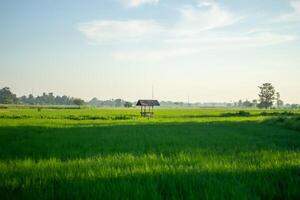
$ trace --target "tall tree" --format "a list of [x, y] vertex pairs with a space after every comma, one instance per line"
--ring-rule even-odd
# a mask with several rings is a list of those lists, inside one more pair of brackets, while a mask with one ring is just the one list
[[276, 102], [277, 108], [282, 107], [284, 103], [283, 102], [281, 99], [280, 93], [278, 92], [276, 92]]
[[259, 96], [259, 101], [260, 101], [258, 105], [259, 108], [264, 108], [266, 109], [272, 107], [275, 99], [275, 89], [271, 83], [265, 83], [261, 86], [259, 86], [260, 91]]
[[18, 100], [15, 94], [14, 94], [10, 91], [9, 87], [4, 87], [4, 88], [0, 90], [0, 103], [3, 104], [14, 104], [18, 102]]

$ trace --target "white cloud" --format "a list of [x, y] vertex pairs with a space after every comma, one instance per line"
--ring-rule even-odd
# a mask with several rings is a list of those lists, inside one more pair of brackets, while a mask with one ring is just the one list
[[163, 48], [153, 50], [139, 51], [134, 50], [132, 51], [119, 51], [115, 52], [111, 55], [114, 60], [125, 61], [138, 61], [142, 62], [146, 60], [157, 61], [164, 59], [170, 59], [173, 57], [181, 56], [186, 55], [190, 55], [199, 52], [199, 48], [190, 47], [176, 48], [167, 47], [163, 47]]
[[200, 33], [204, 31], [221, 28], [237, 23], [240, 19], [240, 17], [235, 15], [230, 12], [226, 10], [221, 8], [217, 3], [210, 1], [211, 2], [205, 1], [200, 4], [202, 5], [197, 7], [189, 6], [184, 8], [180, 10], [181, 16], [181, 20], [176, 26], [173, 31], [174, 35], [185, 37], [189, 37]]
[[141, 62], [147, 60], [156, 61], [166, 59], [171, 59], [175, 57], [184, 56], [188, 56], [201, 53], [210, 49], [226, 50], [231, 49], [245, 47], [256, 47], [274, 45], [294, 40], [296, 38], [293, 36], [273, 33], [271, 32], [260, 32], [262, 33], [248, 34], [233, 34], [207, 35], [202, 37], [194, 38], [189, 38], [177, 40], [172, 40], [172, 39], [164, 41], [167, 45], [164, 46], [158, 49], [152, 49], [140, 51], [135, 50], [127, 51], [118, 51], [113, 53], [112, 56], [113, 59], [121, 61], [139, 61]]
[[212, 1], [202, 1], [196, 6], [200, 8], [203, 7], [211, 6], [213, 3]]
[[122, 3], [128, 7], [136, 7], [140, 6], [144, 4], [153, 4], [153, 5], [158, 3], [160, 1], [158, 0], [121, 0], [121, 4]]
[[291, 0], [290, 3], [292, 7], [296, 13], [300, 13], [300, 0]]
[[[83, 23], [79, 24], [79, 29], [87, 38], [93, 44], [109, 44], [120, 45], [120, 43], [127, 43], [132, 44], [133, 41], [139, 41], [139, 44], [145, 44], [142, 42], [154, 42], [156, 47], [150, 47], [142, 50], [137, 46], [138, 50], [117, 51], [112, 53], [114, 59], [121, 60], [159, 60], [168, 57], [174, 57], [182, 55], [189, 55], [197, 53], [201, 51], [213, 48], [219, 49], [241, 47], [253, 47], [273, 45], [295, 40], [295, 36], [279, 32], [274, 29], [262, 28], [258, 25], [254, 27], [249, 27], [248, 30], [241, 30], [235, 27], [234, 31], [225, 31], [225, 27], [236, 25], [241, 22], [242, 17], [227, 10], [222, 7], [214, 1], [202, 1], [196, 6], [187, 6], [179, 10], [180, 18], [175, 24], [166, 26], [153, 20], [129, 20], [125, 21], [109, 20], [102, 20]], [[294, 0], [292, 2], [299, 2], [300, 0]], [[298, 4], [294, 4], [296, 9]]]
[[185, 45], [185, 46], [190, 45], [197, 45], [204, 48], [219, 48], [226, 47], [224, 48], [239, 47], [264, 46], [273, 45], [282, 43], [290, 41], [295, 39], [295, 36], [288, 35], [269, 32], [262, 32], [258, 33], [254, 33], [250, 34], [244, 33], [238, 33], [232, 34], [228, 33], [212, 34], [213, 33], [203, 35], [200, 37], [178, 38], [166, 40], [166, 42], [170, 44]]
[[287, 22], [300, 21], [300, 0], [290, 0], [290, 5], [293, 10], [292, 12], [283, 14], [279, 16], [279, 17], [274, 20], [276, 22]]
[[231, 25], [237, 22], [239, 18], [227, 11], [220, 8], [218, 4], [211, 2], [210, 4], [206, 3], [206, 8], [200, 8], [189, 6], [180, 10], [180, 21], [173, 25], [169, 25], [168, 27], [164, 26], [153, 20], [129, 20], [125, 21], [109, 20], [101, 20], [83, 23], [79, 24], [78, 29], [89, 39], [90, 43], [97, 44], [134, 40], [141, 39], [148, 39], [152, 37], [160, 35], [159, 38], [180, 37], [191, 37], [197, 35], [202, 32]]
[[94, 21], [85, 23], [81, 23], [78, 28], [87, 38], [92, 44], [99, 44], [115, 42], [126, 41], [130, 41], [144, 39], [149, 36], [157, 34], [161, 32], [161, 28], [159, 24], [152, 20], [130, 20], [126, 21], [106, 20], [100, 20], [98, 21]]

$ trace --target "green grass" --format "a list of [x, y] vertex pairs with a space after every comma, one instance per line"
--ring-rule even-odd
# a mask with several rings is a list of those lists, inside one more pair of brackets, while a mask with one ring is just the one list
[[[36, 109], [19, 108], [0, 109], [0, 199], [188, 199], [300, 199], [300, 132], [289, 127], [274, 123], [265, 122], [275, 115], [273, 111], [249, 110], [250, 116], [227, 115], [229, 113], [236, 113], [240, 110], [216, 109], [157, 109], [153, 119], [140, 119], [138, 109], [94, 109], [64, 110], [43, 109], [39, 113]], [[287, 116], [297, 118], [299, 114], [295, 112], [295, 116]], [[261, 111], [269, 113], [261, 115]]]

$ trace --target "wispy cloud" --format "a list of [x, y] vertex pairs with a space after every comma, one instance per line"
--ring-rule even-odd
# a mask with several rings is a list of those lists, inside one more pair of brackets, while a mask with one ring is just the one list
[[130, 7], [136, 7], [140, 6], [144, 4], [154, 4], [152, 5], [159, 3], [159, 0], [120, 0], [122, 4], [123, 3], [125, 6]]
[[291, 0], [290, 3], [293, 8], [294, 8], [295, 12], [300, 14], [300, 0]]
[[279, 17], [274, 20], [274, 21], [279, 22], [287, 22], [300, 21], [300, 0], [291, 0], [289, 1], [290, 5], [290, 6], [293, 10], [292, 12], [283, 14], [279, 16]]
[[197, 6], [197, 7], [201, 8], [202, 7], [210, 6], [214, 4], [214, 2], [206, 0], [202, 0], [204, 1], [200, 1]]
[[159, 61], [163, 59], [171, 59], [178, 56], [191, 55], [200, 51], [200, 49], [198, 48], [189, 46], [189, 47], [176, 48], [164, 47], [157, 49], [150, 49], [142, 51], [135, 50], [129, 51], [118, 51], [111, 53], [112, 59], [120, 61], [138, 61], [142, 62], [146, 60], [157, 61]]
[[257, 47], [273, 45], [280, 44], [286, 42], [291, 41], [297, 38], [294, 36], [279, 34], [268, 32], [261, 32], [263, 33], [247, 34], [240, 34], [212, 35], [208, 35], [202, 38], [189, 38], [178, 40], [169, 40], [163, 41], [167, 44], [158, 49], [150, 49], [141, 51], [137, 50], [125, 51], [117, 51], [112, 53], [112, 58], [116, 60], [123, 61], [144, 61], [146, 60], [157, 61], [165, 59], [169, 59], [180, 56], [189, 56], [203, 52], [213, 49], [224, 50], [246, 47]]
[[[190, 55], [206, 49], [214, 48], [219, 49], [239, 47], [255, 47], [273, 45], [295, 40], [295, 36], [283, 33], [270, 28], [252, 27], [240, 29], [238, 25], [243, 22], [244, 17], [234, 13], [226, 9], [214, 1], [208, 1], [206, 0], [194, 5], [185, 6], [179, 10], [179, 20], [173, 24], [164, 25], [153, 20], [129, 20], [125, 21], [109, 20], [100, 20], [80, 24], [79, 29], [87, 38], [91, 44], [99, 45], [108, 43], [110, 44], [119, 45], [122, 43], [130, 43], [137, 41], [141, 44], [144, 42], [154, 42], [156, 47], [150, 47], [144, 50], [118, 51], [112, 53], [114, 59], [121, 60], [141, 59], [152, 60], [158, 60], [163, 58], [184, 55]], [[299, 4], [300, 0], [292, 0], [291, 3], [295, 8], [295, 13], [300, 13]], [[224, 29], [228, 27], [231, 29]]]
[[239, 19], [239, 17], [226, 10], [221, 8], [218, 3], [205, 1], [196, 7], [194, 6], [187, 6], [180, 10], [182, 20], [177, 24], [176, 31], [183, 33], [192, 34], [201, 32], [207, 30], [224, 27], [236, 23]]
[[98, 20], [79, 24], [78, 28], [89, 40], [93, 44], [100, 44], [112, 42], [128, 41], [146, 39], [150, 38], [155, 39], [159, 35], [159, 39], [163, 41], [163, 38], [179, 38], [194, 37], [203, 32], [231, 25], [239, 21], [239, 17], [234, 15], [227, 11], [220, 8], [218, 4], [211, 2], [205, 4], [205, 7], [186, 6], [179, 11], [180, 15], [180, 19], [176, 24], [165, 26], [153, 20], [128, 20], [124, 21], [112, 20]]
[[100, 21], [95, 21], [84, 23], [79, 24], [78, 28], [87, 38], [91, 44], [96, 44], [111, 43], [125, 41], [132, 41], [136, 40], [145, 39], [148, 37], [152, 36], [161, 32], [163, 28], [159, 24], [152, 20], [129, 20], [125, 21], [107, 20], [98, 20]]
[[170, 44], [193, 45], [200, 45], [201, 47], [208, 48], [232, 47], [238, 47], [265, 46], [278, 44], [289, 41], [293, 40], [297, 37], [291, 35], [275, 33], [271, 32], [258, 32], [249, 34], [245, 32], [246, 33], [216, 33], [202, 34], [201, 37], [195, 37], [175, 39], [169, 39], [165, 41]]
[[209, 31], [214, 31], [215, 29], [219, 29], [236, 24], [241, 20], [241, 17], [232, 13], [229, 11], [220, 7], [221, 6], [213, 1], [204, 1], [196, 6], [186, 6], [180, 10], [181, 19], [171, 30], [168, 38], [172, 38], [172, 40], [184, 40], [188, 38], [192, 40], [193, 39], [199, 39], [197, 38], [205, 39], [203, 33]]

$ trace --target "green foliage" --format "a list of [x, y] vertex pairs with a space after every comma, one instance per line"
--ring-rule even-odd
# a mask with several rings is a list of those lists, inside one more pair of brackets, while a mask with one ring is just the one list
[[272, 85], [271, 83], [264, 83], [263, 85], [259, 87], [260, 91], [259, 95], [260, 103], [258, 105], [259, 108], [264, 108], [266, 109], [272, 107], [275, 99], [275, 89]]
[[[12, 107], [0, 111], [0, 193], [1, 199], [209, 199], [297, 199], [300, 195], [300, 133], [296, 131], [263, 122], [276, 114], [284, 117], [283, 121], [293, 117], [295, 121], [300, 119], [298, 115], [300, 111], [288, 111], [284, 114], [285, 110], [272, 111], [264, 110], [265, 116], [261, 116], [262, 110], [250, 110], [244, 111], [220, 109], [156, 109], [154, 119], [144, 119], [139, 117], [139, 109], [52, 109], [44, 108], [39, 113], [37, 109], [19, 108]], [[235, 113], [224, 118], [224, 113]]]
[[300, 115], [295, 115], [297, 116], [291, 115], [282, 115], [280, 116], [266, 120], [267, 122], [268, 123], [272, 125], [276, 125], [291, 129], [298, 130], [300, 131]]
[[84, 100], [77, 98], [76, 97], [73, 101], [74, 104], [80, 106], [80, 105], [84, 105], [85, 101], [84, 103]]
[[125, 107], [132, 107], [132, 103], [124, 100], [123, 99], [119, 99], [103, 100], [99, 100], [96, 98], [94, 98], [88, 102], [87, 103], [88, 105], [96, 107], [116, 107], [120, 108], [124, 106]]
[[249, 108], [253, 107], [254, 104], [251, 102], [247, 100], [243, 102], [242, 106], [244, 107], [248, 107]]
[[126, 101], [124, 104], [125, 109], [126, 108], [129, 108], [133, 106], [134, 105], [130, 102]]
[[19, 98], [20, 103], [24, 104], [35, 105], [74, 105], [74, 100], [76, 100], [72, 97], [69, 97], [65, 95], [63, 96], [54, 96], [54, 94], [52, 93], [47, 93], [49, 94], [44, 93], [40, 96], [35, 97], [31, 94], [27, 96], [23, 96]]
[[284, 104], [285, 103], [281, 100], [280, 93], [278, 92], [276, 92], [276, 104], [277, 108], [279, 108], [283, 106]]
[[292, 116], [296, 114], [297, 113], [289, 111], [275, 112], [269, 112], [263, 111], [265, 112], [261, 112], [260, 115], [263, 116]]
[[12, 93], [8, 87], [3, 87], [5, 88], [0, 89], [0, 104], [14, 104], [18, 102], [18, 100], [15, 94]]
[[228, 113], [224, 113], [219, 116], [226, 117], [237, 117], [241, 116], [246, 117], [250, 116], [250, 112], [242, 111], [237, 111], [239, 112], [231, 113], [232, 112]]

